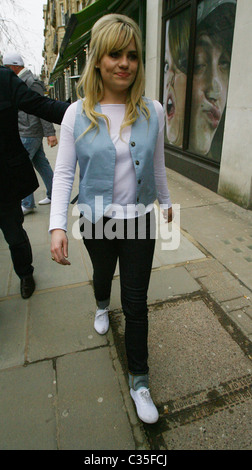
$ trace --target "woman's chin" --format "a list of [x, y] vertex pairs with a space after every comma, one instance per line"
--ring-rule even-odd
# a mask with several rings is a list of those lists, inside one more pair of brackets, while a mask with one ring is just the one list
[[197, 140], [190, 139], [189, 150], [194, 153], [204, 156], [206, 156], [209, 152], [211, 147], [212, 139], [195, 139]]
[[170, 144], [178, 147], [182, 147], [183, 141], [183, 123], [184, 123], [183, 119], [176, 119], [176, 127], [175, 125], [175, 121], [173, 126], [166, 126], [166, 132], [167, 138]]
[[180, 147], [182, 147], [182, 136], [176, 134], [176, 135], [171, 133], [167, 133], [167, 137], [169, 142], [169, 144]]

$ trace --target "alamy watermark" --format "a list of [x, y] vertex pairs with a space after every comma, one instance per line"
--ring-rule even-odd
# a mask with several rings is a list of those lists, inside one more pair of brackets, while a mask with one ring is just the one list
[[[112, 209], [109, 205], [105, 210], [106, 221], [104, 225], [103, 217], [96, 216], [97, 221], [94, 226], [91, 221], [92, 219], [92, 208], [86, 204], [75, 204], [72, 210], [72, 216], [77, 217], [72, 226], [72, 234], [74, 238], [79, 240], [83, 238], [90, 239], [101, 239], [105, 236], [109, 241], [115, 238], [122, 239], [136, 239], [135, 220], [137, 220], [137, 235], [138, 239], [145, 239], [148, 231], [148, 238], [154, 238], [161, 241], [161, 250], [175, 250], [179, 248], [180, 242], [180, 205], [175, 203], [172, 207], [173, 217], [169, 224], [163, 214], [165, 210], [162, 206], [154, 205], [154, 215], [152, 211], [148, 225], [146, 215], [150, 210], [142, 204], [134, 205], [128, 205], [126, 208], [117, 204], [113, 204]], [[100, 214], [102, 195], [97, 198], [100, 205], [95, 204], [95, 211], [97, 208]], [[134, 218], [132, 218], [132, 211], [134, 210]], [[131, 215], [127, 218], [127, 212]]]

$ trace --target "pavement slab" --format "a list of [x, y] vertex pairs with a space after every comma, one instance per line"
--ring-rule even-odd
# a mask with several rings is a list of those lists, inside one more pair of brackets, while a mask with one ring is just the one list
[[58, 391], [59, 435], [60, 449], [65, 450], [69, 449], [74, 450], [134, 450], [135, 446], [121, 393], [118, 388], [118, 380], [112, 365], [111, 357], [107, 348], [99, 348], [94, 350], [71, 354], [58, 359], [56, 364]]
[[30, 362], [54, 357], [107, 344], [106, 336], [101, 336], [96, 333], [93, 327], [95, 303], [92, 289], [90, 285], [80, 287], [76, 287], [49, 292], [33, 296], [31, 300], [28, 338], [28, 349], [27, 360]]
[[[252, 216], [251, 211], [246, 211], [240, 208], [237, 211], [237, 206], [231, 203], [224, 203], [220, 204], [210, 205], [206, 207], [192, 207], [181, 211], [181, 227], [188, 232], [215, 258], [234, 274], [250, 289], [252, 289]], [[198, 223], [198, 221], [208, 220], [206, 223]]]
[[252, 432], [252, 395], [246, 404], [240, 403], [235, 406], [231, 406], [218, 412], [214, 412], [209, 416], [194, 421], [183, 426], [174, 427], [174, 429], [164, 432], [162, 436], [165, 450], [202, 450], [227, 450], [234, 451], [251, 450]]
[[218, 387], [219, 383], [248, 374], [252, 373], [251, 362], [230, 335], [223, 327], [212, 309], [199, 297], [194, 299], [177, 301], [163, 306], [155, 306], [150, 309], [149, 316], [149, 356], [150, 376], [153, 389], [153, 396], [158, 404], [166, 403], [173, 399], [198, 392], [203, 389], [210, 389]]
[[23, 364], [25, 360], [27, 326], [28, 312], [28, 305], [26, 302], [20, 303], [20, 299], [16, 298], [0, 302], [0, 343], [1, 347], [0, 352], [0, 370]]
[[56, 392], [55, 381], [55, 375], [52, 361], [47, 361], [37, 364], [33, 364], [26, 367], [18, 367], [0, 371], [0, 446], [1, 450], [57, 450], [57, 436], [54, 401]]

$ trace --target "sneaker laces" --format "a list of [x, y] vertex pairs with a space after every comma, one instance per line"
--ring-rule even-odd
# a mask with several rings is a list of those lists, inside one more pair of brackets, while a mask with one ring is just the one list
[[98, 318], [103, 316], [104, 315], [108, 313], [108, 309], [106, 308], [107, 309], [99, 310], [97, 311], [95, 317]]
[[143, 400], [147, 404], [151, 403], [152, 401], [150, 394], [149, 389], [143, 389], [139, 391], [139, 394]]

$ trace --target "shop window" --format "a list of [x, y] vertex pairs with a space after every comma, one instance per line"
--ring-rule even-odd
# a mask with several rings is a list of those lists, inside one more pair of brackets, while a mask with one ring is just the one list
[[165, 0], [164, 5], [164, 7], [165, 11], [169, 11], [175, 7], [180, 3], [181, 3], [181, 0]]
[[165, 42], [164, 84], [163, 95], [163, 101], [165, 113], [166, 129], [166, 139], [169, 144], [182, 148], [184, 131], [185, 105], [186, 95], [188, 62], [190, 27], [190, 10], [186, 9], [166, 21]]
[[236, 0], [205, 0], [169, 1], [164, 2], [164, 46], [162, 95], [165, 113], [166, 129], [166, 143], [168, 147], [181, 149], [183, 152], [213, 163], [220, 164], [230, 68], [236, 5]]

